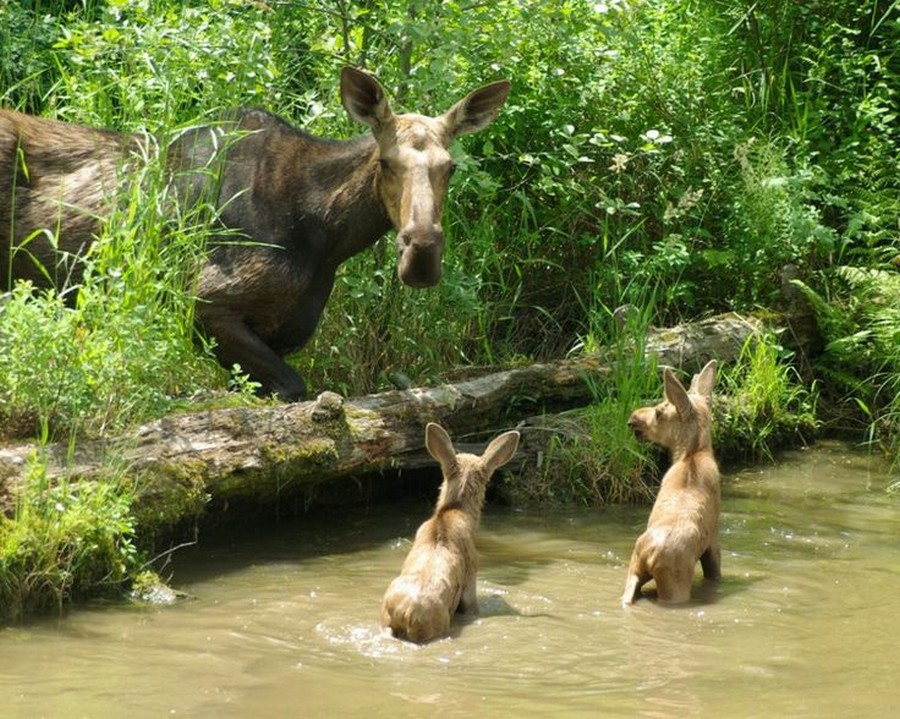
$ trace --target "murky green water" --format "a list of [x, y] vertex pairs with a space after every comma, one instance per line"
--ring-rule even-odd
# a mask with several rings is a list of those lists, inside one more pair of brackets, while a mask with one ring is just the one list
[[726, 476], [723, 494], [723, 582], [684, 608], [666, 609], [644, 600], [628, 611], [619, 606], [630, 549], [646, 518], [647, 509], [520, 512], [487, 508], [481, 534], [480, 617], [458, 627], [455, 636], [420, 648], [380, 636], [375, 622], [381, 596], [403, 561], [408, 539], [429, 510], [422, 505], [373, 509], [338, 520], [309, 520], [218, 546], [203, 546], [175, 557], [175, 584], [196, 598], [174, 607], [80, 609], [63, 618], [0, 630], [0, 711], [4, 717], [448, 717], [611, 716], [634, 717], [900, 717], [900, 498], [881, 491], [890, 480], [884, 464], [830, 445], [785, 456], [778, 464]]

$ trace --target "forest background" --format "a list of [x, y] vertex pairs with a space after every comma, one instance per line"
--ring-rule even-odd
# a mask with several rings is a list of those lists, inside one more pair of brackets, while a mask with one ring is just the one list
[[[776, 336], [725, 373], [725, 391], [748, 393], [748, 375], [759, 385], [775, 377], [760, 402], [768, 419], [786, 405], [821, 430], [861, 440], [898, 461], [900, 446], [900, 140], [897, 121], [900, 20], [897, 1], [663, 0], [653, 3], [619, 0], [325, 1], [26, 0], [0, 2], [0, 106], [85, 124], [165, 135], [204, 121], [235, 105], [262, 105], [315, 134], [346, 138], [362, 133], [340, 106], [337, 86], [341, 66], [351, 64], [376, 73], [397, 109], [440, 113], [467, 91], [498, 78], [512, 80], [512, 96], [494, 125], [453, 148], [458, 165], [445, 214], [448, 243], [443, 281], [430, 291], [409, 290], [396, 280], [390, 243], [383, 242], [344, 265], [315, 339], [293, 359], [312, 387], [356, 395], [388, 388], [399, 376], [421, 386], [440, 380], [459, 367], [498, 367], [590, 351], [646, 335], [648, 329], [726, 311], [760, 315], [783, 308], [785, 288], [799, 293], [814, 307], [822, 340], [801, 373]], [[252, 387], [240, 373], [221, 370], [194, 334], [190, 273], [203, 253], [206, 227], [195, 213], [171, 217], [159, 166], [151, 162], [98, 243], [74, 308], [60, 299], [70, 288], [38, 295], [22, 284], [0, 299], [0, 438], [56, 441], [108, 435], [186, 406], [214, 400], [226, 388], [252, 403]], [[0, 524], [0, 588], [16, 608], [60, 601], [98, 584], [117, 587], [139, 564], [127, 482], [87, 488], [50, 487], [37, 461], [31, 491]], [[630, 367], [601, 392], [620, 416], [660, 391], [655, 367]], [[565, 502], [635, 498], [597, 489], [596, 477], [585, 492], [550, 498]], [[22, 587], [30, 572], [54, 588], [50, 595]], [[633, 307], [624, 331], [613, 314], [623, 304]], [[602, 433], [612, 424], [602, 412], [591, 426]], [[590, 465], [615, 475], [607, 455]], [[745, 435], [760, 436], [758, 417]], [[73, 543], [91, 550], [77, 560]]]

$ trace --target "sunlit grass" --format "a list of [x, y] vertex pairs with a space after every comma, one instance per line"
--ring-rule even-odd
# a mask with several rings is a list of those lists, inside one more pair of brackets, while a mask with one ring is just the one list
[[818, 392], [814, 383], [810, 388], [804, 384], [773, 336], [764, 334], [749, 336], [737, 361], [729, 366], [721, 367], [716, 394], [720, 399], [714, 402], [713, 444], [717, 452], [731, 460], [744, 460], [749, 461], [772, 460], [776, 450], [782, 447], [808, 443], [815, 439], [820, 429], [816, 413]]
[[100, 236], [84, 259], [84, 278], [80, 286], [37, 292], [29, 284], [17, 284], [0, 307], [0, 415], [6, 435], [29, 436], [45, 423], [54, 439], [72, 434], [97, 436], [119, 431], [142, 420], [157, 417], [196, 392], [224, 385], [223, 374], [197, 341], [193, 320], [192, 280], [204, 256], [209, 214], [198, 207], [181, 213], [168, 193], [158, 157], [150, 157], [142, 167], [133, 171]]
[[140, 568], [140, 556], [134, 543], [136, 528], [131, 510], [132, 492], [124, 479], [111, 477], [103, 480], [77, 483], [66, 478], [51, 479], [47, 476], [45, 461], [37, 454], [30, 462], [22, 485], [16, 494], [15, 505], [10, 515], [0, 514], [0, 622], [39, 612], [59, 610], [70, 601], [92, 597], [117, 595]]

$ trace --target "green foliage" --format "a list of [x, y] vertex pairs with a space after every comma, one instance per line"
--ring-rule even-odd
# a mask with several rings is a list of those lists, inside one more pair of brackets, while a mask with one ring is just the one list
[[46, 467], [39, 456], [31, 461], [24, 485], [20, 490], [12, 517], [0, 515], [0, 622], [31, 613], [61, 609], [64, 604], [74, 599], [116, 593], [140, 567], [140, 558], [134, 544], [135, 526], [130, 510], [131, 492], [119, 483], [103, 481], [75, 483], [65, 479], [53, 481], [46, 475]]
[[790, 363], [789, 358], [773, 336], [751, 336], [745, 344], [737, 363], [721, 368], [714, 403], [713, 444], [718, 455], [731, 460], [758, 461], [762, 459], [772, 459], [774, 451], [782, 447], [808, 443], [817, 436], [819, 428], [816, 412], [818, 397], [816, 387], [806, 388]]
[[674, 0], [655, 4], [556, 2], [475, 4], [414, 2], [310, 2], [272, 5], [223, 0], [207, 4], [116, 0], [105, 3], [50, 3], [60, 11], [56, 21], [25, 5], [7, 4], [0, 8], [0, 31], [18, 41], [0, 45], [6, 97], [13, 105], [119, 128], [172, 128], [236, 104], [263, 104], [320, 133], [342, 136], [361, 133], [337, 103], [337, 76], [342, 63], [361, 65], [379, 74], [396, 108], [439, 112], [476, 85], [502, 76], [513, 79], [513, 95], [494, 125], [453, 150], [460, 164], [447, 205], [448, 267], [441, 287], [422, 293], [409, 292], [394, 280], [393, 253], [380, 248], [345, 267], [317, 337], [298, 361], [316, 386], [331, 386], [353, 393], [384, 387], [394, 371], [424, 383], [456, 364], [483, 364], [517, 356], [558, 357], [589, 331], [585, 303], [635, 304], [650, 286], [657, 294], [657, 324], [712, 310], [751, 307], [776, 301], [778, 272], [787, 261], [805, 270], [890, 253], [897, 214], [895, 104], [896, 3], [735, 3]]
[[[546, 421], [538, 427], [549, 433], [540, 466], [526, 468], [522, 476], [508, 483], [506, 494], [516, 503], [598, 504], [647, 502], [652, 500], [661, 465], [667, 463], [660, 449], [636, 443], [627, 422], [633, 409], [658, 402], [662, 394], [659, 373], [653, 363], [642, 360], [647, 329], [646, 316], [632, 315], [608, 359], [612, 372], [594, 387], [595, 402], [589, 407]], [[819, 425], [816, 415], [817, 390], [805, 388], [773, 336], [750, 336], [736, 363], [719, 367], [717, 384], [714, 393], [712, 430], [714, 451], [721, 463], [770, 459], [778, 448], [810, 442], [818, 435]]]
[[741, 294], [762, 304], [776, 302], [780, 291], [773, 272], [789, 264], [799, 263], [809, 265], [829, 256], [836, 247], [835, 231], [823, 225], [814, 201], [814, 188], [820, 185], [813, 170], [789, 167], [788, 152], [774, 143], [751, 137], [734, 150], [739, 165], [743, 192], [735, 196], [732, 216], [725, 231], [741, 239], [732, 253], [712, 256], [712, 262], [719, 268], [726, 266], [734, 276]]
[[813, 306], [826, 343], [822, 356], [817, 361], [817, 371], [824, 377], [823, 388], [835, 401], [850, 404], [851, 415], [859, 417], [867, 424], [870, 438], [881, 441], [895, 462], [900, 462], [900, 426], [897, 421], [900, 414], [900, 273], [891, 265], [881, 268], [839, 267], [827, 276], [827, 295], [797, 282]]
[[594, 402], [586, 408], [549, 419], [540, 428], [546, 432], [546, 448], [540, 455], [539, 466], [525, 468], [521, 476], [508, 483], [506, 493], [517, 504], [541, 503], [598, 505], [609, 503], [645, 503], [653, 498], [653, 485], [647, 481], [656, 465], [657, 453], [652, 447], [636, 444], [627, 423], [631, 412], [659, 391], [659, 374], [653, 360], [645, 361], [645, 346], [653, 304], [651, 295], [643, 313], [635, 310], [627, 315], [624, 323], [617, 324], [611, 313], [596, 312], [593, 332], [582, 341], [588, 351], [602, 351], [603, 360], [610, 368], [609, 373], [591, 378]]
[[[0, 104], [49, 116], [164, 136], [235, 105], [264, 105], [319, 134], [344, 137], [361, 133], [337, 102], [338, 69], [347, 62], [377, 72], [397, 109], [439, 113], [476, 86], [504, 76], [513, 80], [513, 93], [496, 123], [452, 148], [459, 166], [447, 200], [445, 273], [441, 286], [422, 293], [400, 286], [389, 242], [344, 265], [315, 340], [296, 360], [314, 388], [333, 388], [352, 394], [385, 388], [392, 381], [429, 382], [459, 365], [495, 364], [613, 346], [620, 362], [613, 377], [598, 389], [599, 405], [549, 444], [541, 494], [557, 501], [629, 501], [645, 497], [644, 458], [627, 436], [623, 418], [641, 401], [658, 393], [656, 372], [626, 359], [624, 339], [686, 316], [778, 303], [778, 276], [784, 263], [796, 264], [830, 343], [817, 367], [824, 393], [849, 397], [897, 457], [898, 391], [896, 292], [898, 181], [897, 87], [898, 2], [667, 0], [656, 3], [570, 0], [476, 3], [383, 0], [278, 2], [140, 0], [0, 2]], [[191, 282], [207, 241], [208, 208], [175, 212], [160, 175], [161, 159], [152, 157], [119, 203], [90, 257], [85, 285], [69, 302], [19, 286], [0, 299], [0, 434], [101, 435], [169, 411], [187, 399], [226, 386], [252, 392], [252, 383], [220, 370], [194, 336]], [[816, 397], [800, 392], [770, 342], [747, 351], [740, 365], [750, 385], [734, 384], [727, 392], [747, 405], [730, 405], [725, 417], [753, 457], [772, 450], [750, 427], [782, 425], [781, 409], [808, 420]], [[616, 329], [612, 307], [634, 307], [627, 336]]]
[[45, 424], [55, 438], [71, 432], [97, 435], [119, 431], [137, 422], [164, 414], [187, 396], [221, 383], [219, 370], [212, 359], [197, 351], [193, 323], [193, 298], [190, 291], [191, 278], [202, 258], [209, 213], [199, 206], [180, 214], [168, 197], [158, 158], [149, 158], [145, 167], [136, 171], [99, 238], [86, 256], [84, 280], [80, 288], [64, 288], [62, 294], [50, 292], [35, 293], [29, 284], [19, 283], [0, 305], [0, 420], [6, 434], [26, 436]]

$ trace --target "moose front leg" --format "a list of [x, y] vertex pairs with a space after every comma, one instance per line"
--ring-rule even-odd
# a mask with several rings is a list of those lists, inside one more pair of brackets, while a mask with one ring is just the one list
[[236, 364], [254, 381], [260, 383], [260, 393], [264, 395], [277, 395], [281, 400], [290, 402], [304, 400], [307, 394], [305, 382], [299, 373], [287, 364], [285, 360], [239, 319], [225, 317], [218, 313], [204, 313], [200, 311], [200, 322], [205, 331], [216, 340], [215, 353], [220, 363], [226, 368], [230, 369]]

